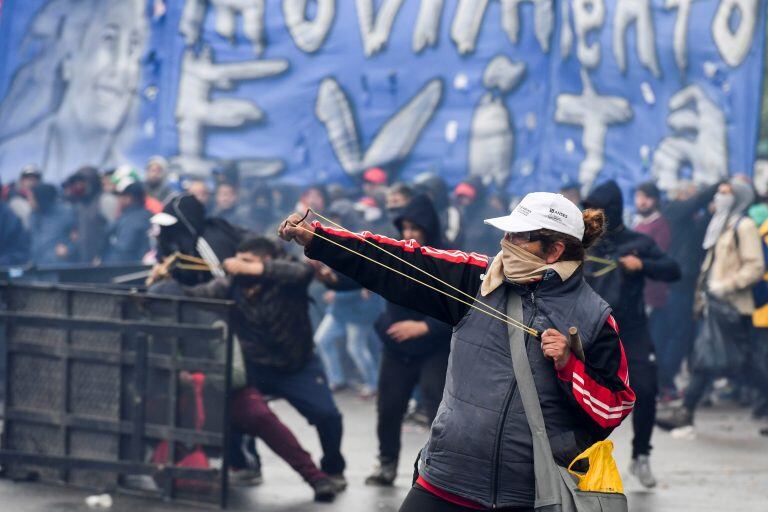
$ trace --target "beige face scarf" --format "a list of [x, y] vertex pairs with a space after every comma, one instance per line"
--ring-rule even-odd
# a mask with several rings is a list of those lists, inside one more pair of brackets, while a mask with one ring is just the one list
[[545, 272], [550, 269], [555, 270], [563, 281], [571, 277], [581, 263], [577, 261], [559, 261], [549, 265], [541, 258], [502, 238], [501, 245], [502, 249], [494, 259], [491, 265], [487, 270], [481, 286], [481, 295], [486, 296], [500, 286], [505, 279], [518, 284], [526, 284], [540, 280]]

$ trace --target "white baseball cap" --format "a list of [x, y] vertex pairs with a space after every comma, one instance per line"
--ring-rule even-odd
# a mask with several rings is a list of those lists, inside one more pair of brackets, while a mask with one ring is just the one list
[[544, 192], [534, 192], [526, 195], [508, 216], [485, 219], [485, 223], [503, 231], [511, 233], [519, 233], [547, 229], [569, 235], [582, 241], [584, 234], [584, 224], [581, 210], [572, 202], [560, 194]]
[[164, 227], [168, 227], [174, 225], [178, 222], [178, 218], [168, 213], [164, 212], [159, 212], [151, 217], [150, 222], [154, 225], [158, 225]]

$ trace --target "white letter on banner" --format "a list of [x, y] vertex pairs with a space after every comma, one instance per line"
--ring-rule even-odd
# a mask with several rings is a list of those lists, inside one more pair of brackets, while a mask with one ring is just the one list
[[560, 48], [563, 59], [567, 59], [570, 55], [573, 42], [573, 31], [571, 25], [569, 1], [565, 0], [561, 2], [561, 14], [562, 18], [561, 31]]
[[650, 0], [618, 0], [614, 16], [613, 31], [613, 50], [619, 69], [624, 73], [627, 67], [626, 46], [625, 37], [628, 26], [635, 21], [636, 28], [636, 45], [640, 62], [653, 73], [655, 77], [660, 77], [660, 70], [656, 54], [655, 43], [655, 33], [651, 9]]
[[[721, 0], [719, 6], [712, 23], [712, 32], [715, 43], [724, 61], [731, 67], [736, 67], [740, 65], [748, 53], [751, 46], [758, 14], [758, 0]], [[730, 22], [731, 18], [738, 8], [740, 16], [740, 22], [734, 33], [731, 29]]]
[[[693, 180], [698, 183], [712, 184], [727, 176], [727, 145], [725, 117], [717, 105], [708, 98], [699, 86], [693, 85], [685, 88], [674, 95], [670, 100], [669, 105], [671, 112], [667, 120], [668, 125], [678, 134], [663, 139], [654, 153], [651, 169], [659, 187], [664, 190], [670, 190], [677, 184], [680, 170], [687, 164], [691, 166]], [[692, 132], [696, 134], [692, 139], [689, 135]]]
[[480, 177], [486, 185], [492, 182], [500, 186], [505, 186], [509, 178], [514, 154], [515, 142], [513, 126], [511, 115], [504, 100], [505, 96], [517, 87], [525, 75], [526, 63], [510, 61], [506, 56], [501, 55], [494, 58], [486, 67], [483, 77], [483, 85], [488, 89], [497, 89], [497, 91], [487, 92], [483, 95], [473, 114], [470, 130], [469, 157], [469, 175]]
[[208, 127], [218, 127], [231, 128], [243, 126], [247, 123], [260, 121], [263, 117], [263, 112], [252, 102], [247, 100], [227, 98], [213, 100], [209, 97], [214, 89], [230, 89], [236, 81], [266, 78], [286, 72], [290, 64], [284, 60], [255, 60], [237, 63], [214, 64], [209, 46], [205, 47], [197, 57], [191, 49], [185, 52], [182, 63], [175, 113], [178, 125], [179, 151], [179, 160], [185, 166], [185, 170], [193, 174], [204, 174], [210, 171], [212, 164], [204, 160], [205, 148], [204, 130]]
[[311, 22], [305, 17], [308, 0], [283, 0], [283, 13], [289, 31], [294, 42], [298, 48], [305, 52], [310, 53], [316, 52], [322, 45], [332, 25], [335, 14], [335, 0], [317, 0], [317, 8], [315, 17]]
[[373, 0], [355, 0], [362, 39], [363, 39], [364, 52], [367, 58], [379, 52], [384, 46], [388, 40], [394, 20], [404, 0], [383, 0], [383, 1], [378, 13], [375, 13], [375, 8]]
[[443, 85], [440, 79], [431, 80], [402, 108], [384, 124], [363, 156], [359, 139], [357, 126], [348, 98], [335, 79], [329, 77], [322, 81], [319, 88], [315, 109], [316, 116], [325, 125], [331, 145], [343, 169], [352, 176], [358, 175], [367, 168], [401, 162], [407, 158], [426, 125], [436, 110], [442, 96]]
[[179, 23], [179, 31], [184, 37], [186, 45], [193, 45], [198, 41], [202, 24], [206, 14], [207, 6], [206, 0], [186, 0], [182, 12]]
[[412, 48], [415, 53], [419, 53], [428, 46], [436, 46], [438, 38], [440, 23], [443, 7], [443, 0], [421, 0], [420, 7], [413, 36]]
[[[534, 26], [536, 37], [543, 51], [548, 53], [552, 34], [554, 27], [554, 11], [553, 0], [501, 0], [502, 18], [502, 26], [510, 41], [516, 45], [518, 39], [520, 25], [518, 9], [518, 4], [522, 2], [534, 2]], [[474, 52], [479, 32], [489, 0], [459, 0], [451, 29], [451, 37], [461, 54]]]
[[488, 0], [459, 0], [452, 24], [451, 31], [451, 37], [457, 47], [460, 54], [466, 54], [474, 51], [476, 42], [481, 24], [488, 4]]
[[215, 11], [215, 30], [222, 37], [230, 40], [234, 40], [236, 29], [236, 17], [238, 13], [242, 15], [243, 25], [243, 33], [253, 46], [255, 54], [260, 54], [264, 48], [264, 0], [189, 0], [185, 3], [180, 22], [180, 31], [185, 37], [185, 42], [189, 45], [196, 43], [200, 36], [200, 32], [208, 4], [212, 5]]
[[512, 43], [517, 44], [520, 26], [518, 5], [523, 2], [532, 2], [534, 5], [534, 27], [537, 40], [545, 54], [549, 51], [550, 40], [554, 25], [553, 0], [502, 0], [502, 25], [509, 38]]
[[573, 0], [573, 13], [574, 25], [577, 38], [577, 58], [584, 67], [591, 69], [597, 67], [600, 62], [601, 51], [600, 42], [596, 41], [590, 46], [587, 41], [587, 35], [593, 30], [602, 28], [605, 17], [605, 8], [603, 0]]
[[674, 29], [673, 42], [673, 46], [676, 63], [680, 71], [685, 71], [688, 65], [687, 58], [687, 42], [688, 22], [690, 17], [691, 5], [695, 0], [666, 0], [666, 8], [670, 10], [677, 8], [678, 11]]
[[581, 75], [584, 89], [582, 95], [564, 94], [559, 95], [556, 102], [555, 121], [564, 124], [578, 125], [582, 127], [582, 145], [585, 152], [585, 157], [579, 167], [579, 179], [583, 189], [588, 190], [604, 166], [604, 160], [605, 142], [608, 125], [627, 122], [631, 119], [633, 114], [632, 109], [628, 101], [622, 97], [598, 95], [592, 86], [587, 70], [581, 69]]

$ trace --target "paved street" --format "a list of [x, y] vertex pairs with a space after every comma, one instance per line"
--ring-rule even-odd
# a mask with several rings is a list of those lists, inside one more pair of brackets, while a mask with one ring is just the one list
[[[652, 491], [644, 491], [627, 473], [631, 427], [628, 420], [612, 437], [617, 447], [616, 457], [622, 473], [632, 512], [701, 512], [731, 510], [743, 512], [768, 512], [768, 438], [761, 438], [757, 433], [759, 424], [749, 419], [746, 410], [720, 409], [702, 410], [695, 438], [677, 439], [661, 431], [655, 432], [653, 464], [660, 486]], [[362, 401], [351, 395], [337, 396], [345, 417], [344, 452], [348, 459], [349, 490], [330, 505], [313, 504], [311, 490], [281, 461], [260, 444], [266, 482], [258, 488], [232, 492], [232, 511], [287, 512], [319, 511], [323, 512], [396, 511], [410, 484], [411, 463], [427, 434], [410, 430], [404, 434], [404, 459], [396, 487], [389, 489], [368, 488], [362, 483], [373, 462], [375, 439], [375, 415], [373, 403]], [[87, 509], [84, 503], [87, 492], [31, 483], [20, 484], [0, 479], [0, 512], [73, 512]], [[313, 454], [319, 454], [319, 446], [315, 434], [305, 421], [284, 402], [276, 402], [275, 409]], [[116, 495], [113, 512], [195, 510], [189, 507], [172, 506]]]

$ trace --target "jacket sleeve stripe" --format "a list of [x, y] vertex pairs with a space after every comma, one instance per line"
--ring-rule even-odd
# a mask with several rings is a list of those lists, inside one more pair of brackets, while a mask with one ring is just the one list
[[483, 268], [487, 267], [488, 263], [488, 257], [484, 255], [472, 252], [468, 253], [457, 250], [441, 250], [426, 246], [422, 246], [414, 240], [399, 240], [365, 231], [358, 233], [354, 233], [344, 230], [340, 230], [324, 226], [316, 220], [312, 224], [315, 228], [334, 236], [345, 238], [366, 239], [382, 245], [387, 245], [397, 247], [407, 252], [415, 252], [418, 250], [423, 255], [447, 261], [451, 263], [456, 263], [471, 264]]
[[575, 399], [594, 421], [604, 428], [618, 426], [624, 418], [630, 414], [634, 406], [635, 395], [633, 391], [628, 388], [619, 392], [614, 392], [602, 386], [590, 378], [585, 371], [584, 364], [572, 356], [573, 366], [571, 375], [572, 389]]
[[[620, 359], [617, 375], [624, 384], [626, 389], [618, 391], [613, 391], [597, 382], [588, 375], [584, 363], [572, 355], [565, 367], [558, 371], [559, 379], [572, 383], [572, 393], [577, 402], [588, 415], [603, 428], [615, 427], [620, 424], [623, 419], [631, 413], [635, 402], [635, 395], [629, 385], [628, 366], [624, 350], [619, 339]], [[618, 327], [614, 318], [610, 315], [606, 322], [618, 333]]]

